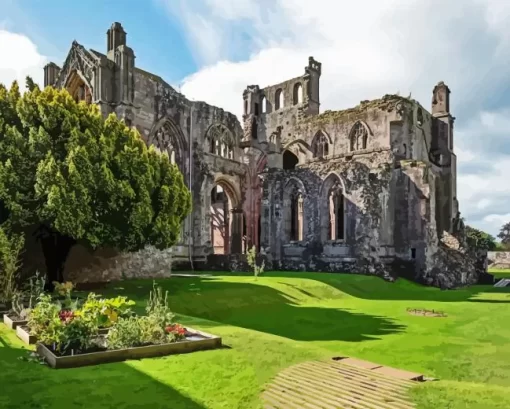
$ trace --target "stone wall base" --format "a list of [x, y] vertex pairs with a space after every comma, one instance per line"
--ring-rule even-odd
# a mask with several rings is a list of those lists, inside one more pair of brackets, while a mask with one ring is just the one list
[[488, 252], [488, 260], [489, 268], [492, 269], [510, 269], [510, 252]]

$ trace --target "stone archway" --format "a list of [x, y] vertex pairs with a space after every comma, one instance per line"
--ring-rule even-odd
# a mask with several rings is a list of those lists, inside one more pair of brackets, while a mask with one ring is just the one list
[[69, 93], [76, 102], [84, 101], [89, 105], [92, 101], [92, 92], [90, 88], [82, 77], [78, 72], [79, 71], [74, 70], [69, 76], [66, 82], [65, 87]]
[[210, 191], [210, 232], [212, 249], [214, 254], [237, 254], [242, 252], [243, 246], [243, 212], [239, 205], [239, 200], [235, 191], [229, 183], [223, 180], [218, 180]]

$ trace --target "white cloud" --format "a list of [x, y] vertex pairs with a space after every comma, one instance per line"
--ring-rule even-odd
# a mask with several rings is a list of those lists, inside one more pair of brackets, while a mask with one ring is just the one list
[[31, 76], [35, 82], [42, 85], [43, 81], [43, 66], [47, 63], [47, 59], [39, 53], [35, 44], [27, 37], [23, 35], [14, 33], [4, 30], [0, 30], [0, 83], [9, 86], [15, 79], [19, 82], [21, 87], [24, 87], [26, 76]]
[[[196, 40], [189, 45], [199, 47], [204, 67], [183, 81], [182, 92], [189, 97], [206, 101], [240, 115], [242, 108], [242, 93], [247, 85], [258, 84], [262, 87], [301, 75], [310, 54], [323, 63], [323, 74], [321, 80], [321, 109], [340, 109], [356, 105], [360, 101], [399, 91], [403, 95], [410, 93], [426, 107], [430, 104], [432, 87], [440, 80], [447, 82], [452, 91], [452, 112], [457, 117], [455, 138], [459, 164], [458, 193], [462, 213], [470, 223], [495, 235], [510, 210], [510, 186], [507, 182], [510, 169], [510, 100], [505, 89], [510, 86], [507, 67], [510, 63], [510, 2], [498, 0], [452, 0], [447, 2], [436, 0], [313, 0], [198, 0], [179, 4], [182, 12], [198, 15], [210, 22], [221, 42], [222, 51], [207, 54], [209, 32], [188, 19], [187, 29]], [[229, 57], [239, 51], [234, 37], [248, 35], [250, 39], [244, 61], [232, 61]], [[175, 0], [167, 0], [167, 4], [175, 4]]]

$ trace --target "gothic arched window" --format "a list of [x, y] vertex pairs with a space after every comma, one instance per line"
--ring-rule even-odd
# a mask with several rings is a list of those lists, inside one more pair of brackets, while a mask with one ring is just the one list
[[367, 148], [368, 140], [368, 131], [365, 125], [358, 121], [354, 125], [350, 133], [350, 151], [354, 151]]
[[220, 124], [216, 124], [211, 126], [208, 131], [206, 137], [209, 143], [209, 153], [211, 153], [225, 158], [232, 159], [234, 158], [234, 139], [231, 132], [224, 125]]
[[323, 158], [329, 155], [329, 145], [328, 140], [326, 136], [323, 132], [319, 131], [314, 138], [313, 142], [312, 143], [312, 148], [313, 156], [316, 158]]

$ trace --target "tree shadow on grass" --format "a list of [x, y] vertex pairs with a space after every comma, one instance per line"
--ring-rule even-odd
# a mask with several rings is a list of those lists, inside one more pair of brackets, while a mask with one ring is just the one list
[[[272, 287], [250, 283], [225, 282], [212, 278], [195, 278], [175, 279], [159, 280], [160, 285], [169, 291], [172, 311], [188, 316], [197, 317], [221, 323], [276, 335], [299, 341], [346, 341], [357, 342], [374, 339], [378, 337], [403, 331], [406, 327], [387, 318], [351, 311], [346, 309], [299, 305], [296, 299]], [[118, 286], [114, 285], [105, 293], [125, 295], [136, 301], [139, 311], [143, 310], [151, 283], [146, 281], [127, 281]]]
[[[143, 372], [126, 363], [107, 364], [80, 368], [56, 370], [37, 363], [24, 361], [18, 358], [27, 356], [27, 350], [17, 348], [6, 339], [0, 329], [0, 383], [2, 390], [0, 397], [0, 409], [27, 409], [31, 408], [58, 409], [80, 409], [84, 408], [103, 409], [143, 409], [147, 408], [164, 409], [204, 409], [206, 408], [171, 387], [160, 382]], [[146, 367], [151, 367], [148, 361]]]

